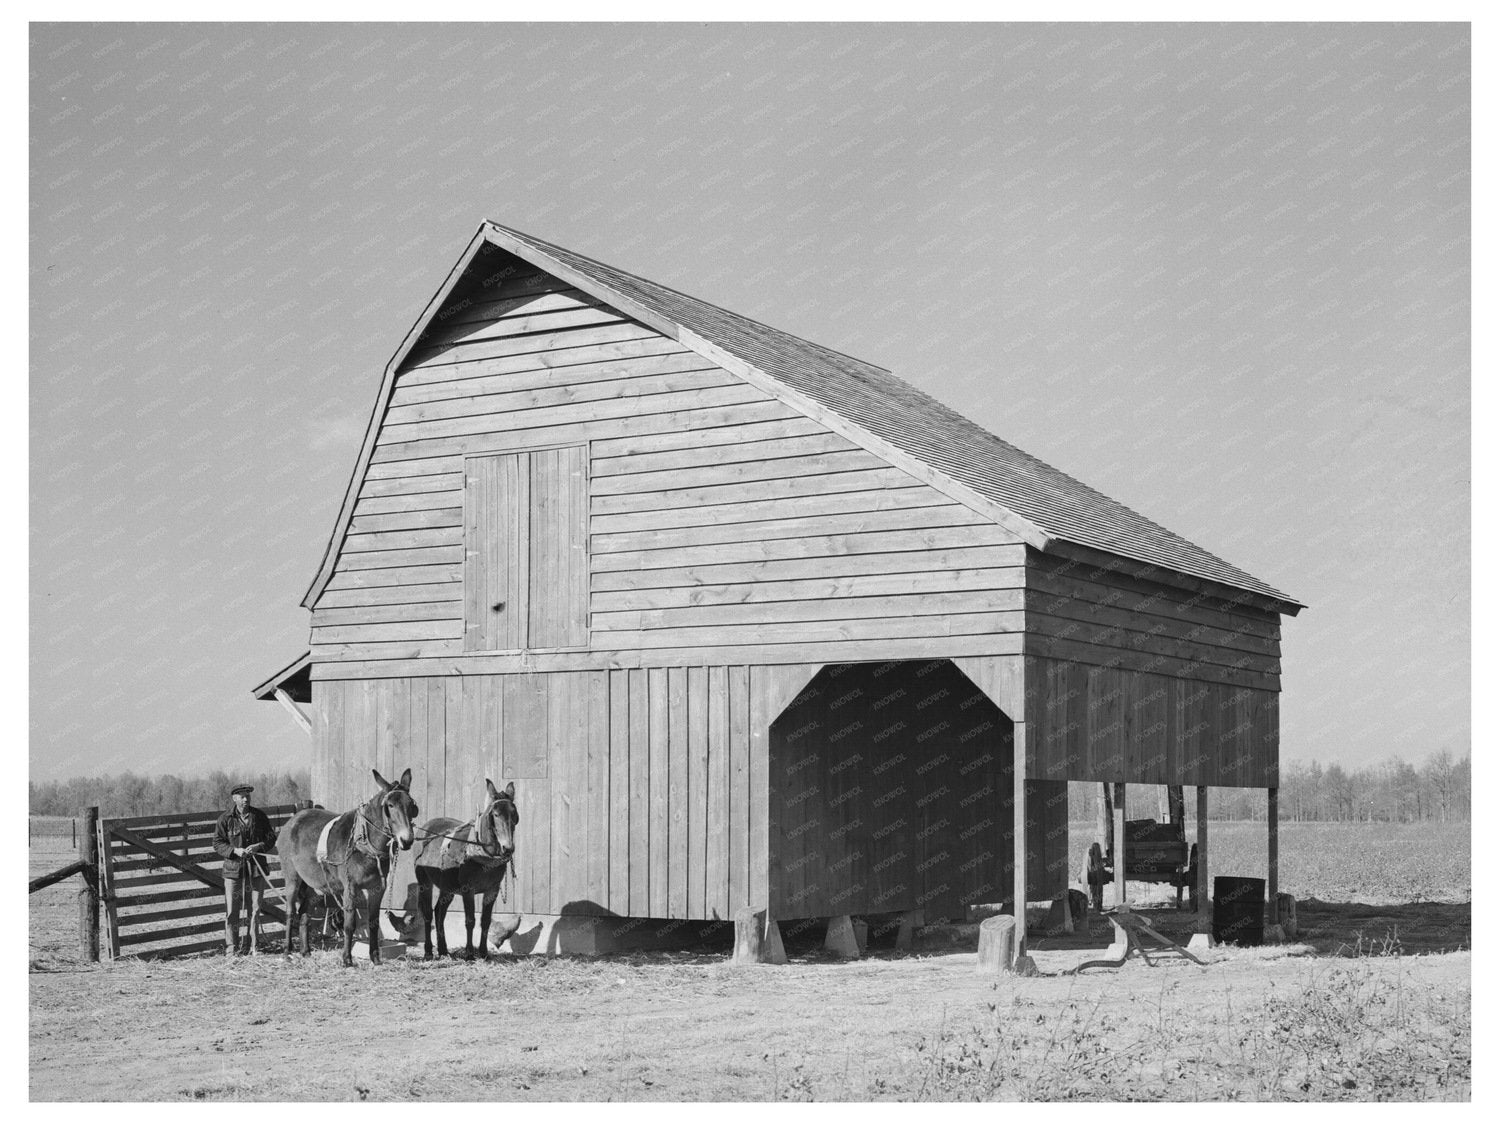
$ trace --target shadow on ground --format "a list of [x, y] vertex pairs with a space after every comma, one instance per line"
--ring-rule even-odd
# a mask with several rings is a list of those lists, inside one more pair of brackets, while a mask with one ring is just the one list
[[[1311, 898], [1297, 902], [1297, 935], [1289, 942], [1308, 946], [1316, 956], [1351, 956], [1398, 952], [1409, 954], [1450, 952], [1471, 949], [1471, 904], [1467, 902], [1425, 902], [1386, 904], [1326, 902]], [[1087, 933], [1046, 934], [1033, 927], [1027, 938], [1034, 951], [1100, 948], [1109, 945], [1113, 930], [1108, 918], [1091, 913]], [[1166, 907], [1141, 909], [1136, 911], [1162, 934], [1185, 945], [1194, 931], [1194, 914]], [[977, 948], [977, 925], [945, 926], [941, 931], [925, 935], [931, 941], [971, 942]]]

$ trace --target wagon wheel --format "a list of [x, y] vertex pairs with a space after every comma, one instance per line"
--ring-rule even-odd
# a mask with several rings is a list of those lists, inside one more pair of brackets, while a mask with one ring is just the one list
[[1103, 885], [1107, 881], [1101, 845], [1096, 842], [1090, 845], [1088, 856], [1087, 881], [1092, 904], [1096, 914], [1103, 911]]
[[1198, 846], [1195, 842], [1191, 845], [1187, 870], [1187, 875], [1189, 895], [1189, 907], [1192, 912], [1197, 913], [1199, 909]]

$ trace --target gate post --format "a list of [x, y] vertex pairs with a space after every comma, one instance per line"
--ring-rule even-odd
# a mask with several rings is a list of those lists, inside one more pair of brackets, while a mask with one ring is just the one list
[[97, 828], [99, 810], [96, 805], [85, 808], [83, 830], [77, 845], [78, 858], [84, 865], [82, 872], [83, 885], [78, 894], [80, 952], [87, 961], [96, 962], [100, 960]]

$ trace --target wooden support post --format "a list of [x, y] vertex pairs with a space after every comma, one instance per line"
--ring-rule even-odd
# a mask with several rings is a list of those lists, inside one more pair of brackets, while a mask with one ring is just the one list
[[1030, 970], [1024, 967], [1016, 953], [1018, 945], [1017, 937], [1022, 926], [1018, 925], [1015, 918], [1002, 915], [988, 917], [980, 924], [978, 948], [978, 971], [984, 974], [993, 974], [997, 972], [1012, 972], [1034, 975], [1036, 971], [1028, 956], [1026, 963]]
[[1208, 787], [1201, 784], [1196, 787], [1197, 890], [1198, 914], [1194, 928], [1195, 932], [1189, 944], [1189, 948], [1202, 948], [1211, 946], [1212, 922], [1209, 892], [1208, 799]]
[[1268, 882], [1267, 895], [1269, 905], [1269, 925], [1276, 926], [1280, 923], [1278, 898], [1279, 888], [1279, 788], [1270, 786], [1267, 791]]
[[1115, 787], [1114, 820], [1114, 852], [1115, 904], [1116, 908], [1128, 908], [1128, 899], [1126, 885], [1126, 872], [1127, 852], [1125, 832], [1126, 810], [1126, 784], [1118, 783]]
[[1011, 969], [1018, 974], [1035, 975], [1035, 967], [1027, 953], [1026, 934], [1027, 887], [1026, 883], [1027, 845], [1026, 775], [1028, 751], [1027, 722], [1013, 721], [1013, 807], [1012, 876], [1013, 914], [1015, 918], [1015, 958]]
[[99, 923], [98, 840], [98, 806], [90, 806], [84, 810], [84, 827], [77, 846], [78, 861], [83, 865], [82, 873], [83, 884], [78, 893], [80, 951], [85, 960], [98, 963], [100, 956]]
[[767, 964], [786, 964], [787, 960], [776, 920], [769, 917], [768, 909], [756, 910], [750, 907], [741, 907], [734, 914], [735, 946], [732, 961], [734, 965]]
[[120, 934], [114, 884], [113, 854], [110, 845], [110, 831], [105, 820], [98, 819], [96, 835], [98, 851], [97, 868], [99, 895], [103, 914], [104, 930], [102, 935], [104, 952], [111, 961], [119, 959], [121, 954]]
[[1181, 825], [1184, 821], [1185, 815], [1184, 794], [1183, 785], [1169, 785], [1167, 788], [1168, 822], [1175, 826]]
[[1104, 849], [1104, 857], [1107, 862], [1113, 863], [1114, 845], [1113, 786], [1110, 782], [1101, 783], [1101, 798], [1099, 806], [1099, 821], [1098, 838]]
[[925, 924], [924, 912], [920, 910], [905, 911], [901, 916], [896, 939], [896, 949], [905, 951], [912, 949], [915, 932]]

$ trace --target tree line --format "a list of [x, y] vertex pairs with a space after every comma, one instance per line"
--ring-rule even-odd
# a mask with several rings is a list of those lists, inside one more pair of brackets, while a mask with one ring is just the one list
[[1325, 767], [1315, 760], [1290, 762], [1282, 768], [1278, 810], [1282, 820], [1367, 821], [1371, 822], [1466, 821], [1470, 819], [1471, 777], [1469, 755], [1457, 759], [1445, 748], [1431, 754], [1419, 767], [1394, 756], [1376, 764], [1351, 770], [1334, 763]]
[[[1470, 756], [1456, 758], [1446, 749], [1431, 754], [1419, 767], [1396, 757], [1354, 769], [1311, 761], [1294, 761], [1282, 765], [1278, 817], [1287, 821], [1408, 822], [1427, 820], [1468, 822], [1470, 815]], [[255, 785], [254, 803], [265, 805], [291, 804], [310, 798], [309, 770], [230, 774], [220, 769], [201, 776], [123, 774], [29, 783], [30, 811], [33, 815], [77, 816], [85, 806], [98, 805], [102, 816], [132, 816], [197, 811], [230, 806], [230, 788], [243, 781]], [[1264, 820], [1267, 810], [1264, 790], [1215, 788], [1210, 790], [1209, 813], [1212, 820]], [[1159, 786], [1132, 786], [1127, 793], [1131, 817], [1158, 817]], [[1075, 782], [1069, 787], [1073, 818], [1089, 818], [1100, 786], [1094, 782]]]
[[44, 782], [29, 782], [30, 814], [35, 815], [78, 816], [85, 807], [98, 806], [102, 817], [119, 817], [203, 811], [231, 806], [230, 788], [244, 782], [254, 785], [253, 803], [264, 806], [291, 804], [310, 798], [309, 770], [230, 774], [220, 769], [203, 775], [184, 777], [173, 774], [142, 775], [127, 771], [122, 774]]

